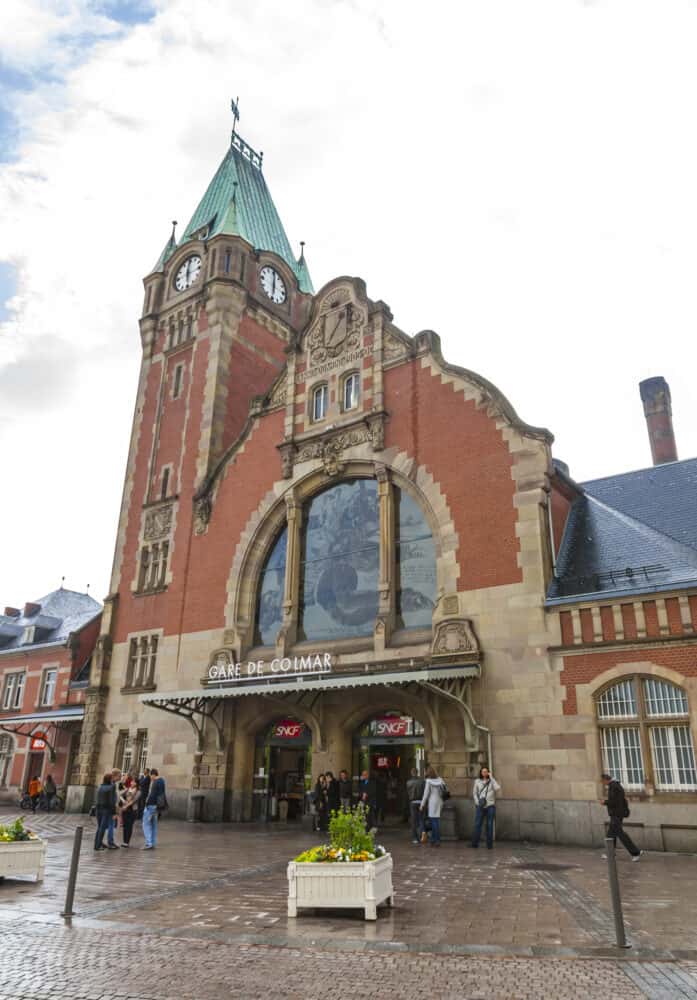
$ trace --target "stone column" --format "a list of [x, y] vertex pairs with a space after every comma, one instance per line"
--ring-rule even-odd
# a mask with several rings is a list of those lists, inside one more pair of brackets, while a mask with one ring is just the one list
[[283, 613], [283, 624], [277, 640], [277, 656], [285, 656], [289, 648], [297, 641], [298, 615], [299, 610], [298, 599], [300, 579], [300, 556], [301, 548], [302, 508], [292, 490], [285, 495], [287, 518], [287, 539]]
[[394, 495], [387, 468], [379, 463], [375, 466], [378, 485], [379, 523], [379, 605], [374, 634], [375, 652], [382, 653], [389, 642], [395, 623], [395, 522]]

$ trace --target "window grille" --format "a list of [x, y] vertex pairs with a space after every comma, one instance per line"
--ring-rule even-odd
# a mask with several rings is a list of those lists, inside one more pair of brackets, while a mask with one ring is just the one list
[[673, 684], [652, 678], [647, 678], [643, 680], [646, 714], [651, 717], [684, 716], [688, 715], [688, 704], [685, 692]]
[[640, 738], [640, 732], [638, 727], [610, 727], [601, 729], [601, 745], [604, 769], [614, 777], [618, 778], [625, 787], [639, 789], [643, 788], [645, 779]]
[[619, 683], [606, 690], [597, 701], [598, 718], [603, 719], [628, 718], [637, 717], [637, 705], [635, 688], [632, 680], [627, 680]]
[[693, 791], [697, 789], [697, 771], [695, 765], [695, 756], [691, 733], [687, 725], [650, 727], [650, 734], [656, 786], [660, 790], [683, 791]]

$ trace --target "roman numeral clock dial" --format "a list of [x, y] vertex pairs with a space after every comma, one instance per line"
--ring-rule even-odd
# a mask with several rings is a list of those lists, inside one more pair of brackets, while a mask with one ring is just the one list
[[261, 285], [264, 292], [269, 299], [274, 303], [278, 305], [282, 304], [286, 301], [287, 293], [285, 283], [279, 274], [271, 267], [267, 265], [261, 268], [259, 275]]

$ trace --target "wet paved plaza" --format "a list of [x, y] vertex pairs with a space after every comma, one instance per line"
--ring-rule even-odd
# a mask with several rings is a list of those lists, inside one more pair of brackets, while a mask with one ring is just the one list
[[[364, 922], [360, 912], [306, 911], [293, 920], [286, 916], [286, 862], [318, 837], [295, 828], [203, 825], [164, 820], [157, 851], [143, 853], [139, 826], [130, 849], [95, 854], [92, 849], [93, 821], [85, 817], [40, 815], [30, 821], [49, 843], [45, 883], [16, 879], [0, 884], [0, 1000], [38, 998], [138, 998], [144, 1000], [226, 997], [344, 997], [348, 988], [356, 997], [384, 997], [397, 991], [406, 1000], [412, 997], [697, 997], [697, 858], [689, 855], [645, 854], [637, 865], [618, 854], [621, 884], [631, 950], [620, 954], [615, 947], [605, 862], [597, 851], [526, 844], [498, 844], [493, 851], [468, 849], [464, 843], [446, 843], [439, 849], [412, 845], [403, 830], [387, 831], [379, 838], [394, 855], [395, 908], [380, 909], [378, 922]], [[69, 923], [60, 918], [74, 829], [79, 821], [85, 828], [74, 917]], [[3, 810], [0, 822], [13, 815]]]

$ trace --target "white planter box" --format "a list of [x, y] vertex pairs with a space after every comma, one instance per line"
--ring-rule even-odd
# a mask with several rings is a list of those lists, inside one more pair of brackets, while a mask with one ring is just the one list
[[36, 877], [37, 882], [43, 881], [44, 874], [46, 847], [45, 841], [39, 840], [0, 843], [0, 878], [32, 875]]
[[299, 908], [364, 908], [366, 920], [377, 920], [377, 906], [386, 901], [390, 906], [394, 906], [394, 893], [392, 883], [393, 859], [388, 854], [374, 861], [334, 863], [289, 862], [287, 874], [289, 886], [288, 899], [288, 917], [296, 917]]

